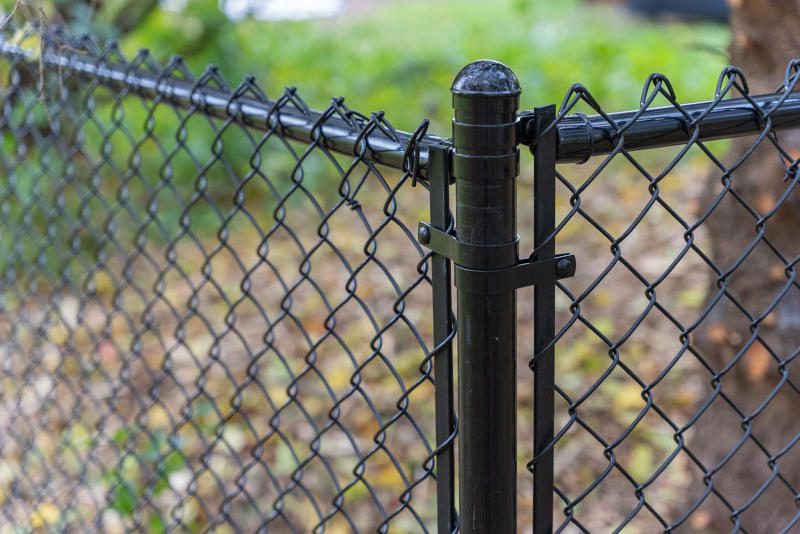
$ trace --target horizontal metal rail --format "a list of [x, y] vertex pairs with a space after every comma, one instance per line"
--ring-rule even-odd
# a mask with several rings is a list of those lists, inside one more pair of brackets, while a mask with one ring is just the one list
[[700, 102], [681, 106], [691, 119], [674, 107], [655, 108], [646, 110], [637, 116], [640, 111], [628, 111], [607, 114], [616, 123], [616, 127], [600, 115], [589, 116], [574, 114], [564, 117], [558, 124], [558, 142], [557, 159], [559, 163], [584, 162], [592, 156], [607, 154], [613, 151], [618, 141], [616, 132], [633, 121], [624, 132], [624, 146], [626, 150], [639, 150], [685, 144], [692, 136], [690, 124], [700, 116], [698, 141], [705, 141], [754, 135], [764, 130], [763, 116], [768, 113], [773, 129], [800, 128], [800, 93], [788, 94], [775, 94], [752, 97], [752, 102], [744, 98], [725, 100], [718, 103], [708, 112], [712, 102]]
[[[46, 50], [41, 59], [42, 66], [69, 72], [114, 88], [124, 88], [146, 98], [161, 98], [178, 107], [202, 106], [203, 112], [210, 116], [225, 119], [231, 118], [247, 126], [264, 131], [278, 127], [286, 137], [305, 143], [319, 142], [328, 149], [346, 155], [355, 155], [360, 142], [366, 142], [364, 159], [402, 170], [405, 149], [413, 134], [397, 130], [396, 140], [376, 127], [364, 141], [360, 129], [336, 116], [328, 117], [316, 133], [317, 123], [323, 112], [310, 110], [306, 111], [289, 106], [275, 107], [276, 100], [261, 101], [246, 97], [231, 98], [234, 93], [195, 85], [189, 81], [163, 77], [107, 62], [95, 57]], [[700, 116], [698, 141], [738, 137], [757, 134], [763, 130], [762, 116], [769, 112], [773, 129], [800, 128], [800, 93], [788, 95], [774, 94], [751, 97], [760, 114], [749, 99], [741, 98], [718, 102], [709, 112], [710, 101], [683, 105], [683, 110], [691, 119], [675, 107], [668, 107], [609, 113], [616, 126], [600, 115], [569, 114], [559, 121], [557, 161], [561, 163], [583, 162], [591, 157], [610, 153], [617, 146], [617, 128], [625, 128], [624, 143], [625, 150], [639, 150], [685, 144], [691, 137], [690, 123]], [[37, 52], [5, 40], [0, 40], [0, 53], [6, 56], [23, 58], [28, 61], [40, 61]], [[419, 143], [419, 173], [426, 177], [429, 147], [449, 141], [434, 135], [426, 134]], [[530, 124], [532, 114], [520, 115], [521, 120]]]
[[[306, 112], [287, 106], [275, 108], [275, 100], [262, 101], [245, 97], [232, 98], [233, 93], [205, 87], [198, 87], [190, 81], [161, 77], [104, 61], [98, 58], [71, 53], [62, 53], [46, 50], [41, 56], [42, 66], [92, 79], [112, 88], [123, 88], [148, 99], [161, 98], [178, 107], [201, 106], [204, 114], [223, 119], [232, 118], [240, 123], [259, 130], [265, 131], [278, 127], [285, 137], [305, 143], [316, 141], [332, 151], [351, 156], [359, 152], [359, 143], [366, 142], [364, 158], [372, 162], [399, 169], [403, 168], [404, 151], [413, 134], [396, 130], [397, 140], [376, 128], [364, 139], [359, 128], [336, 116], [328, 117], [321, 126], [316, 126], [323, 113], [310, 110]], [[39, 53], [6, 40], [0, 40], [0, 54], [33, 62], [40, 62]], [[418, 169], [421, 176], [426, 176], [428, 149], [431, 145], [441, 144], [443, 139], [432, 135], [425, 135], [419, 143]]]

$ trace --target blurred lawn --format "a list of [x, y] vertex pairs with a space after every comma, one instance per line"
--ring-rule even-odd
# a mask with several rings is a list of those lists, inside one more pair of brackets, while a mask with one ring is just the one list
[[485, 57], [502, 61], [514, 69], [523, 84], [523, 107], [560, 102], [571, 83], [583, 82], [609, 110], [636, 107], [644, 80], [654, 70], [670, 76], [681, 102], [711, 98], [718, 73], [726, 65], [727, 27], [716, 24], [689, 24], [638, 19], [623, 10], [574, 0], [550, 1], [497, 0], [493, 2], [456, 0], [380, 2], [356, 14], [350, 13], [331, 19], [300, 21], [227, 20], [214, 0], [189, 1], [181, 13], [159, 9], [123, 40], [123, 48], [131, 54], [141, 47], [147, 47], [161, 60], [175, 53], [184, 55], [196, 73], [209, 63], [217, 64], [232, 84], [253, 73], [271, 97], [279, 93], [285, 85], [295, 85], [313, 109], [323, 108], [332, 96], [345, 96], [351, 108], [366, 112], [383, 109], [394, 126], [410, 131], [427, 115], [435, 122], [432, 131], [445, 134], [449, 131], [449, 99], [446, 92], [456, 72], [467, 62]]

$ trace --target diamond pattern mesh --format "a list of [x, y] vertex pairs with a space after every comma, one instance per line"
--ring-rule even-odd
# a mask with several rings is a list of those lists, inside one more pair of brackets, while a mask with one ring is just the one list
[[[582, 110], [598, 116], [613, 132], [613, 150], [606, 156], [595, 156], [583, 165], [560, 164], [557, 174], [557, 227], [552, 236], [559, 251], [577, 252], [579, 267], [576, 277], [558, 283], [556, 353], [556, 433], [548, 449], [555, 448], [555, 531], [628, 532], [685, 531], [793, 532], [798, 528], [799, 428], [792, 413], [799, 399], [796, 358], [800, 348], [797, 328], [800, 294], [795, 271], [800, 251], [795, 231], [798, 211], [798, 137], [790, 130], [778, 133], [772, 117], [797, 87], [797, 64], [792, 62], [772, 104], [764, 107], [751, 98], [743, 74], [733, 67], [722, 72], [714, 97], [700, 113], [689, 113], [679, 102], [667, 78], [654, 74], [645, 85], [639, 109], [619, 124], [582, 85], [573, 87], [562, 104], [556, 121]], [[626, 143], [626, 135], [648, 110], [664, 105], [682, 114], [688, 142], [682, 146], [633, 152]], [[734, 141], [700, 141], [701, 122], [728, 97], [743, 97], [742, 108], [757, 113], [761, 133]], [[529, 464], [535, 478], [539, 456]]]
[[[117, 48], [27, 28], [4, 30], [0, 68], [0, 236], [0, 510], [5, 524], [24, 531], [419, 532], [433, 530], [436, 519], [436, 458], [453, 447], [455, 432], [436, 446], [433, 361], [450, 346], [454, 331], [436, 342], [433, 333], [430, 257], [409, 229], [429, 217], [427, 181], [417, 179], [413, 157], [427, 123], [412, 134], [395, 131], [380, 113], [361, 115], [336, 98], [323, 112], [311, 111], [293, 88], [270, 100], [251, 78], [232, 88], [212, 67], [196, 78], [178, 58], [161, 66], [145, 53], [126, 59]], [[663, 75], [648, 79], [639, 108], [620, 123], [579, 84], [568, 93], [553, 126], [587, 111], [613, 131], [610, 154], [558, 167], [555, 246], [578, 257], [578, 274], [557, 284], [556, 387], [555, 482], [554, 530], [561, 532], [743, 531], [792, 532], [800, 525], [800, 425], [795, 422], [800, 294], [796, 277], [800, 138], [772, 121], [799, 82], [794, 62], [770, 107], [757, 104], [738, 69], [726, 69], [704, 111], [688, 113]], [[688, 141], [680, 146], [635, 152], [625, 135], [657, 105], [682, 114]], [[731, 95], [759, 117], [760, 134], [737, 140], [701, 141], [701, 121]], [[519, 453], [535, 476], [543, 456], [530, 453], [529, 428], [522, 422]], [[521, 353], [525, 346], [531, 299], [521, 299]], [[520, 414], [531, 400], [529, 384], [520, 387]], [[309, 125], [306, 137], [297, 137], [297, 122]], [[521, 226], [530, 227], [530, 214], [520, 210]], [[520, 198], [530, 198], [523, 178]], [[530, 489], [520, 483], [520, 503]]]
[[[435, 521], [433, 359], [429, 259], [406, 224], [428, 219], [425, 187], [411, 188], [411, 173], [377, 166], [367, 155], [371, 136], [378, 134], [401, 142], [381, 113], [363, 117], [336, 98], [316, 119], [309, 144], [291, 141], [279, 120], [268, 121], [260, 130], [242, 124], [234, 110], [222, 120], [207, 116], [203, 93], [225, 94], [232, 106], [245, 100], [271, 105], [268, 119], [286, 112], [311, 119], [313, 115], [293, 88], [270, 101], [251, 78], [232, 88], [214, 68], [195, 78], [178, 58], [162, 66], [143, 53], [128, 61], [113, 45], [101, 50], [91, 42], [24, 29], [5, 31], [5, 45], [26, 48], [28, 56], [6, 52], [0, 79], [2, 253], [0, 263], [0, 333], [2, 357], [0, 405], [0, 510], [4, 523], [23, 530], [277, 532], [426, 531]], [[192, 84], [191, 106], [180, 105], [166, 95], [142, 96], [131, 83], [114, 84], [42, 62], [42, 53], [93, 59], [120, 72]], [[345, 122], [360, 139], [350, 156], [330, 151], [324, 125], [332, 119]]]

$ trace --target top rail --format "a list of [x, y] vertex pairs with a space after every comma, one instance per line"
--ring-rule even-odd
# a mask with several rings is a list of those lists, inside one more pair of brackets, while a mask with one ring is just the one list
[[702, 102], [682, 105], [684, 113], [674, 107], [663, 107], [648, 109], [643, 112], [633, 111], [609, 113], [608, 117], [616, 123], [616, 127], [600, 115], [587, 116], [580, 114], [572, 114], [565, 117], [558, 123], [558, 142], [557, 159], [559, 163], [584, 162], [592, 156], [608, 154], [614, 150], [618, 142], [617, 130], [627, 126], [624, 135], [624, 146], [626, 150], [638, 150], [686, 144], [692, 137], [691, 123], [698, 118], [698, 141], [705, 141], [754, 135], [763, 131], [765, 124], [763, 117], [768, 116], [771, 121], [771, 128], [776, 130], [800, 127], [800, 93], [785, 94], [779, 93], [746, 98], [724, 100], [718, 103], [709, 111], [712, 102]]
[[[347, 155], [362, 154], [368, 161], [403, 170], [405, 149], [414, 136], [409, 132], [395, 131], [396, 138], [389, 136], [379, 128], [375, 128], [366, 136], [362, 135], [362, 129], [335, 115], [321, 119], [323, 112], [276, 105], [276, 100], [261, 100], [237, 96], [232, 92], [199, 86], [192, 82], [168, 77], [162, 77], [123, 65], [110, 63], [100, 58], [71, 53], [55, 52], [46, 48], [40, 58], [37, 52], [0, 38], [0, 54], [29, 61], [41, 62], [42, 66], [96, 80], [111, 88], [124, 88], [146, 98], [162, 98], [175, 106], [184, 107], [200, 106], [205, 114], [216, 118], [231, 119], [253, 128], [264, 131], [278, 128], [286, 137], [305, 143], [317, 142], [332, 151]], [[441, 138], [427, 134], [416, 143], [419, 149], [417, 165], [420, 176], [426, 176], [429, 146], [443, 142]]]
[[[199, 86], [191, 81], [160, 76], [124, 65], [111, 63], [101, 58], [71, 52], [65, 53], [46, 48], [40, 59], [37, 52], [0, 37], [0, 54], [30, 61], [40, 61], [44, 67], [57, 69], [98, 81], [113, 88], [124, 88], [146, 98], [161, 98], [178, 107], [201, 106], [205, 114], [222, 119], [233, 119], [247, 126], [264, 131], [279, 128], [286, 137], [305, 143], [319, 143], [328, 149], [346, 155], [362, 154], [369, 161], [402, 170], [404, 165], [404, 153], [414, 134], [396, 130], [394, 136], [387, 135], [381, 128], [375, 128], [366, 136], [362, 135], [363, 128], [334, 115], [325, 117], [323, 112], [276, 105], [276, 100], [259, 100], [242, 96], [235, 96], [234, 92]], [[562, 163], [581, 163], [592, 157], [612, 153], [618, 142], [617, 130], [624, 128], [624, 146], [626, 150], [639, 150], [686, 144], [692, 137], [692, 122], [698, 119], [698, 142], [759, 134], [764, 128], [764, 116], [768, 116], [774, 130], [800, 127], [800, 93], [777, 93], [753, 97], [724, 100], [713, 105], [713, 101], [684, 104], [681, 110], [671, 106], [606, 114], [616, 125], [600, 115], [569, 114], [557, 123], [557, 162]], [[418, 170], [421, 176], [427, 176], [429, 146], [450, 142], [435, 135], [425, 134], [418, 142]], [[532, 113], [526, 112], [519, 116], [521, 122], [532, 124]], [[531, 141], [523, 132], [523, 143]]]

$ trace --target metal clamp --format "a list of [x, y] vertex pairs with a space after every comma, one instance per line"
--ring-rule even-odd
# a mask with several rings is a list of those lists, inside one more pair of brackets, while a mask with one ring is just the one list
[[[576, 268], [576, 260], [573, 254], [558, 254], [554, 258], [543, 260], [519, 260], [517, 256], [518, 237], [514, 242], [498, 245], [475, 245], [461, 242], [453, 235], [420, 221], [418, 228], [418, 239], [421, 244], [432, 251], [453, 261], [455, 265], [455, 287], [471, 292], [492, 293], [508, 291], [535, 285], [552, 283], [558, 280], [574, 276]], [[470, 267], [481, 265], [483, 268]]]

